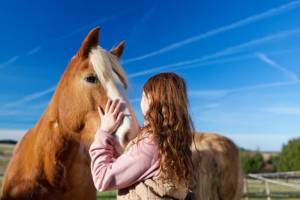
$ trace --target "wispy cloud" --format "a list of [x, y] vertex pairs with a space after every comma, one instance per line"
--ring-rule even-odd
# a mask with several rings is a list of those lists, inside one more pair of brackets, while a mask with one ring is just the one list
[[184, 68], [188, 65], [190, 65], [201, 64], [202, 62], [228, 55], [235, 53], [240, 52], [245, 49], [265, 43], [276, 39], [280, 39], [295, 35], [300, 34], [300, 28], [296, 29], [292, 29], [285, 31], [283, 31], [263, 37], [251, 40], [241, 44], [229, 47], [214, 53], [205, 55], [199, 58], [168, 64], [153, 68], [149, 67], [149, 69], [129, 74], [128, 77], [131, 78], [138, 77], [150, 74], [151, 73], [157, 72], [161, 70], [176, 68], [177, 69]]
[[[30, 104], [23, 105], [20, 101], [19, 104], [11, 105], [11, 107], [5, 107], [0, 108], [0, 117], [22, 117], [20, 118], [24, 117], [28, 118], [29, 117], [37, 117], [37, 115], [39, 115], [41, 111], [45, 109], [49, 103], [49, 100], [46, 100], [42, 102], [37, 102]], [[24, 101], [23, 103], [25, 103]]]
[[[84, 31], [100, 24], [102, 24], [105, 22], [115, 19], [120, 16], [120, 15], [125, 13], [125, 11], [124, 12], [118, 14], [114, 14], [110, 16], [107, 17], [103, 17], [90, 23], [84, 25], [64, 34], [63, 34], [60, 36], [45, 43], [40, 44], [31, 50], [26, 53], [27, 56], [33, 55], [39, 52], [42, 48], [44, 46], [48, 44], [50, 44], [54, 41], [59, 41], [64, 40], [73, 36]], [[127, 10], [126, 10], [127, 13], [129, 11]]]
[[158, 2], [157, 0], [155, 1], [151, 1], [151, 5], [149, 7], [148, 5], [148, 10], [144, 12], [143, 13], [139, 18], [139, 19], [135, 21], [135, 25], [131, 28], [131, 30], [126, 38], [126, 42], [130, 43], [134, 43], [138, 42], [138, 39], [140, 35], [144, 29], [146, 23], [151, 19], [157, 8]]
[[181, 47], [188, 44], [208, 38], [216, 35], [222, 33], [226, 32], [245, 25], [264, 19], [273, 16], [278, 15], [284, 12], [291, 10], [300, 6], [300, 0], [296, 0], [278, 7], [270, 9], [262, 13], [248, 17], [244, 19], [240, 20], [228, 25], [218, 28], [212, 30], [205, 33], [188, 38], [182, 41], [177, 42], [169, 45], [158, 50], [136, 57], [127, 59], [123, 61], [123, 64], [126, 64], [141, 60], [155, 56]]
[[188, 95], [195, 97], [208, 98], [220, 98], [225, 96], [229, 94], [230, 90], [189, 90], [188, 93]]
[[135, 97], [137, 98], [133, 98], [128, 101], [132, 103], [140, 102], [141, 101], [141, 97]]
[[281, 114], [288, 115], [300, 115], [300, 107], [292, 106], [272, 106], [274, 107], [269, 107], [261, 109], [264, 112], [266, 112], [274, 114], [278, 114], [283, 115]]
[[300, 84], [300, 81], [295, 81], [293, 82], [287, 81], [285, 82], [280, 82], [268, 83], [260, 84], [249, 86], [237, 88], [231, 89], [228, 91], [231, 93], [239, 92], [244, 91], [259, 89], [265, 89], [277, 87], [283, 87], [292, 85], [296, 85]]
[[[293, 29], [291, 30], [285, 31], [264, 37], [252, 40], [235, 46], [229, 47], [215, 53], [206, 55], [200, 58], [178, 62], [170, 64], [162, 65], [162, 66], [134, 73], [128, 75], [129, 78], [139, 77], [162, 70], [167, 69], [175, 69], [186, 68], [187, 65], [197, 65], [196, 67], [210, 64], [216, 62], [221, 62], [239, 59], [248, 58], [250, 55], [238, 56], [239, 57], [225, 59], [224, 61], [220, 60], [210, 61], [208, 60], [214, 59], [234, 53], [238, 52], [246, 48], [261, 44], [272, 40], [286, 37], [298, 34], [300, 34], [300, 29]], [[292, 82], [281, 82], [269, 83], [251, 86], [246, 87], [223, 90], [192, 91], [191, 94], [193, 96], [212, 98], [223, 97], [229, 94], [242, 91], [248, 90], [277, 87], [299, 84], [299, 80]], [[3, 108], [12, 107], [30, 101], [50, 93], [54, 91], [55, 86], [52, 87], [40, 92], [34, 93], [25, 97], [20, 100], [9, 103], [4, 105]]]
[[220, 103], [211, 103], [209, 104], [203, 105], [202, 108], [207, 109], [212, 109], [220, 106]]
[[[129, 74], [128, 77], [131, 78], [142, 76], [162, 70], [167, 69], [175, 69], [186, 68], [187, 65], [197, 65], [197, 67], [210, 64], [214, 62], [224, 62], [221, 60], [216, 60], [208, 61], [214, 59], [234, 53], [238, 52], [244, 49], [270, 41], [277, 39], [286, 37], [298, 34], [300, 34], [300, 29], [294, 29], [290, 30], [284, 31], [264, 37], [252, 40], [235, 46], [229, 47], [215, 53], [209, 54], [204, 56], [200, 58], [178, 62], [170, 64], [162, 65], [162, 66], [134, 73]], [[298, 79], [292, 82], [279, 82], [262, 84], [251, 86], [246, 87], [229, 89], [225, 90], [210, 90], [202, 91], [204, 90], [195, 91], [191, 91], [190, 95], [197, 97], [216, 98], [220, 98], [236, 92], [239, 92], [249, 90], [268, 88], [285, 86], [299, 84], [300, 81]], [[48, 94], [54, 91], [55, 85], [43, 91], [34, 93], [30, 95], [26, 96], [20, 100], [8, 103], [3, 105], [2, 108], [7, 108], [16, 106], [33, 100]], [[245, 55], [243, 56], [237, 56], [239, 57], [225, 59], [224, 61], [248, 58], [250, 55]], [[273, 64], [275, 63], [268, 60], [268, 62]], [[134, 101], [138, 101], [136, 98]], [[11, 59], [12, 61], [15, 59]]]
[[[0, 63], [0, 69], [2, 69], [7, 67], [12, 64], [23, 56], [19, 55], [15, 55], [17, 56], [14, 56], [10, 58], [6, 61], [5, 61], [2, 63]], [[38, 46], [29, 51], [25, 53], [26, 56], [30, 56], [35, 54], [40, 51], [41, 47], [42, 46]]]
[[2, 69], [6, 67], [10, 64], [14, 63], [15, 61], [19, 59], [20, 56], [14, 56], [8, 59], [8, 60], [3, 62], [3, 63], [0, 64], [0, 69]]
[[28, 56], [33, 55], [37, 53], [41, 50], [42, 47], [40, 45], [38, 46], [37, 46], [31, 50], [27, 52], [26, 56], [27, 55]]
[[216, 90], [192, 90], [188, 93], [193, 97], [210, 98], [221, 98], [230, 95], [234, 93], [244, 92], [253, 90], [262, 89], [274, 88], [279, 87], [283, 87], [293, 85], [298, 85], [300, 84], [300, 80], [296, 81], [291, 82], [291, 81], [282, 82], [266, 83], [254, 85], [243, 87], [239, 87], [221, 90], [216, 89]]
[[[74, 35], [84, 31], [85, 30], [89, 29], [93, 27], [108, 21], [115, 19], [121, 15], [122, 14], [124, 14], [124, 12], [121, 13], [112, 15], [107, 17], [103, 17], [99, 19], [87, 24], [73, 30], [67, 33], [66, 33], [55, 39], [57, 41], [63, 40], [68, 38]], [[128, 10], [125, 11], [128, 12]]]
[[288, 78], [288, 80], [292, 82], [299, 81], [298, 76], [293, 72], [282, 66], [273, 60], [265, 54], [263, 53], [256, 53], [255, 55], [261, 60], [266, 63], [270, 66], [281, 72], [282, 74]]
[[29, 102], [42, 97], [51, 93], [53, 93], [56, 87], [57, 86], [53, 86], [49, 88], [42, 91], [36, 92], [28, 95], [24, 97], [19, 100], [15, 101], [5, 104], [1, 107], [1, 109], [5, 109], [21, 105], [25, 103]]

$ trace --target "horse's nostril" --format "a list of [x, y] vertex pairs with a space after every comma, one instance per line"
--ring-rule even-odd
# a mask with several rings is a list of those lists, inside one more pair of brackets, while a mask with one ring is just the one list
[[124, 139], [124, 142], [123, 142], [125, 146], [129, 143], [129, 139], [128, 136], [129, 132], [130, 131], [126, 132]]
[[85, 127], [85, 123], [81, 123], [80, 126], [79, 124], [77, 128], [76, 126], [76, 131], [74, 131], [78, 133], [81, 132]]

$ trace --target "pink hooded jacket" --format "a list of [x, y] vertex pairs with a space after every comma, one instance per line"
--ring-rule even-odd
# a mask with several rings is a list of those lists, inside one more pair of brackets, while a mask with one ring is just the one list
[[[159, 171], [159, 165], [160, 161], [158, 148], [156, 144], [147, 137], [143, 138], [137, 143], [132, 143], [126, 151], [120, 155], [123, 150], [118, 141], [110, 134], [98, 128], [94, 141], [90, 147], [89, 151], [91, 159], [91, 169], [93, 181], [95, 186], [98, 191], [102, 191], [126, 188], [136, 183], [158, 175]], [[119, 156], [115, 160], [114, 155]]]

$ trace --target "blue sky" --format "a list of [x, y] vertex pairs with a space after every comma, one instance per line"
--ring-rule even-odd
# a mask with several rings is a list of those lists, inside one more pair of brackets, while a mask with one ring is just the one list
[[192, 117], [197, 130], [218, 132], [231, 138], [240, 146], [251, 149], [270, 150], [280, 150], [282, 145], [290, 139], [300, 136], [300, 19], [300, 1], [267, 0], [229, 1], [222, 0], [182, 1], [144, 1], [140, 0], [124, 1], [14, 1], [0, 2], [0, 22], [1, 26], [0, 39], [1, 48], [0, 59], [0, 138], [20, 138], [26, 130], [34, 125], [42, 114], [50, 99], [54, 89], [68, 62], [78, 49], [82, 40], [90, 29], [96, 26], [101, 26], [101, 46], [107, 50], [122, 40], [126, 40], [126, 50], [122, 58], [122, 64], [129, 78], [129, 97], [141, 123], [140, 99], [143, 85], [150, 76], [158, 72], [173, 71], [182, 76], [187, 82]]

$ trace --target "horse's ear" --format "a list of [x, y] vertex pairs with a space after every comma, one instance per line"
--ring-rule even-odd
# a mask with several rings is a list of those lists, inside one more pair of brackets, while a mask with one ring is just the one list
[[119, 59], [121, 57], [124, 50], [125, 45], [125, 41], [121, 41], [118, 45], [111, 50], [111, 53], [118, 57]]
[[97, 27], [93, 29], [92, 29], [88, 34], [83, 41], [81, 46], [78, 52], [78, 56], [83, 57], [87, 57], [89, 53], [92, 48], [97, 46], [99, 43], [99, 35], [100, 29], [101, 28]]

